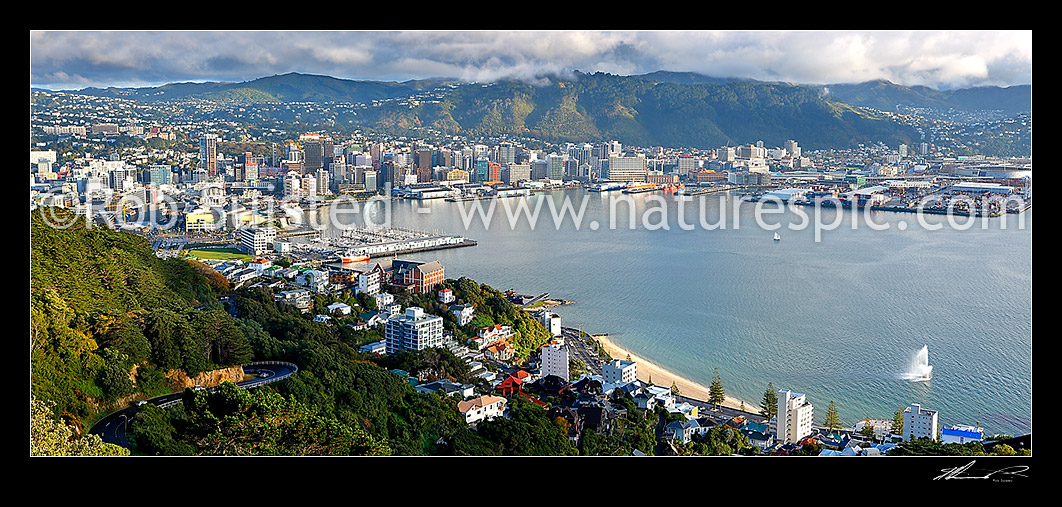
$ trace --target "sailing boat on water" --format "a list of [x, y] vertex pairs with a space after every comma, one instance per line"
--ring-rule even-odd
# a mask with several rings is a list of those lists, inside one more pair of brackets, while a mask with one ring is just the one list
[[780, 235], [776, 232], [775, 232], [773, 237], [774, 241], [779, 241], [780, 239]]

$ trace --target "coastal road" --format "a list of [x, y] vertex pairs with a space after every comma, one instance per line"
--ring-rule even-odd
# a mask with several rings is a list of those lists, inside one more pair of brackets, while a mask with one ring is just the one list
[[601, 375], [603, 360], [593, 352], [588, 349], [583, 338], [579, 337], [579, 330], [571, 328], [562, 328], [562, 335], [565, 339], [565, 345], [568, 350], [570, 358], [575, 358], [581, 360], [586, 366], [588, 373], [592, 375]]
[[[745, 411], [722, 406], [717, 407], [705, 401], [679, 395], [675, 399], [680, 402], [686, 402], [698, 407], [699, 414], [723, 422], [737, 416], [742, 416], [751, 421], [759, 422], [765, 419], [758, 414], [759, 406], [747, 406]], [[602, 375], [603, 359], [594, 352], [589, 350], [584, 340], [579, 338], [579, 330], [572, 328], [561, 328], [569, 353], [569, 357], [578, 358], [586, 364], [589, 375]]]
[[[130, 448], [126, 432], [129, 422], [133, 420], [137, 413], [140, 406], [148, 403], [165, 408], [180, 402], [184, 392], [178, 392], [157, 397], [149, 400], [137, 401], [131, 406], [115, 412], [101, 419], [90, 429], [89, 433], [99, 435], [104, 442], [119, 445], [126, 448]], [[249, 389], [284, 380], [295, 374], [298, 370], [297, 366], [291, 363], [270, 361], [252, 363], [244, 366], [244, 373], [255, 378], [235, 383], [238, 388]], [[209, 392], [216, 388], [208, 388]]]

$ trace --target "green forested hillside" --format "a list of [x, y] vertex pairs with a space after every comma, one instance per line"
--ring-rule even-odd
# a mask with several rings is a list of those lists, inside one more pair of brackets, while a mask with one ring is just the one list
[[[51, 227], [37, 210], [31, 214], [31, 265], [30, 296], [31, 394], [63, 422], [82, 431], [95, 416], [121, 407], [119, 402], [134, 396], [150, 397], [174, 390], [164, 375], [176, 369], [193, 376], [201, 371], [259, 360], [281, 360], [296, 363], [300, 371], [290, 379], [246, 393], [228, 387], [211, 394], [187, 391], [184, 405], [164, 410], [145, 406], [128, 425], [134, 454], [216, 455], [223, 454], [305, 455], [360, 454], [428, 455], [433, 454], [569, 454], [574, 452], [562, 429], [547, 418], [544, 408], [531, 404], [521, 407], [519, 424], [501, 423], [485, 436], [470, 429], [456, 407], [457, 399], [419, 393], [403, 378], [389, 371], [390, 362], [357, 349], [377, 331], [359, 331], [334, 323], [319, 323], [291, 306], [275, 302], [267, 290], [245, 288], [231, 294], [228, 284], [209, 268], [180, 259], [158, 260], [145, 239], [124, 232], [85, 227], [83, 221], [66, 228]], [[544, 339], [544, 329], [487, 286], [463, 279], [458, 285], [481, 314], [502, 323], [512, 323], [521, 335], [519, 349], [525, 354]], [[423, 365], [454, 380], [468, 381], [466, 369], [444, 348], [390, 358], [405, 365]], [[218, 300], [220, 295], [232, 296], [224, 306]]]
[[[40, 210], [31, 213], [30, 272], [31, 394], [50, 404], [69, 422], [79, 421], [136, 392], [150, 393], [165, 389], [163, 370], [177, 367], [192, 375], [218, 365], [236, 364], [249, 358], [249, 348], [217, 300], [216, 292], [226, 290], [227, 282], [212, 275], [209, 268], [180, 259], [158, 260], [143, 237], [106, 229], [86, 227], [82, 219], [65, 228], [54, 227], [45, 221]], [[50, 209], [45, 212], [64, 219], [74, 217], [65, 211]]]
[[861, 142], [911, 143], [916, 137], [912, 130], [883, 117], [875, 117], [846, 105], [825, 100], [819, 91], [803, 86], [774, 83], [729, 82], [721, 83], [677, 83], [599, 73], [581, 74], [540, 87], [514, 80], [479, 86], [467, 85], [449, 92], [438, 102], [410, 106], [394, 104], [371, 109], [359, 114], [361, 124], [396, 131], [413, 127], [431, 127], [447, 132], [471, 135], [524, 135], [554, 142], [577, 142], [616, 139], [628, 144], [647, 146], [682, 146], [706, 148], [746, 143], [751, 139], [780, 146], [785, 140], [799, 138], [802, 145], [810, 148], [851, 146]]

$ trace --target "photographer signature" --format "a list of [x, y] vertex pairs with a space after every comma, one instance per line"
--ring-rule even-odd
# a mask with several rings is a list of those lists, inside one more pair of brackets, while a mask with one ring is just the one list
[[1026, 472], [1030, 467], [1022, 465], [1012, 466], [990, 472], [982, 476], [970, 475], [961, 475], [969, 469], [977, 461], [972, 461], [964, 466], [958, 467], [941, 469], [943, 473], [932, 480], [969, 479], [988, 479], [997, 474], [1007, 476], [1028, 477], [1020, 472]]

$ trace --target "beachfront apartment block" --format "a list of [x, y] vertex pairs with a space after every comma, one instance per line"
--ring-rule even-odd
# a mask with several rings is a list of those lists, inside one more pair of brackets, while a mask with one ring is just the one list
[[610, 384], [617, 384], [633, 382], [637, 379], [637, 366], [636, 362], [617, 359], [602, 365], [602, 375], [605, 381]]
[[938, 413], [934, 410], [923, 409], [919, 404], [913, 404], [905, 409], [903, 415], [903, 440], [906, 441], [919, 438], [928, 438], [931, 440], [937, 440], [938, 430]]
[[561, 336], [562, 332], [562, 324], [560, 316], [553, 313], [548, 310], [544, 310], [540, 315], [539, 319], [542, 324], [554, 337]]
[[442, 317], [426, 314], [421, 307], [409, 307], [404, 314], [393, 315], [387, 319], [385, 329], [386, 353], [391, 354], [403, 350], [421, 350], [433, 347], [441, 347], [443, 342], [443, 321]]
[[806, 399], [805, 395], [788, 390], [780, 390], [777, 397], [778, 401], [776, 421], [776, 440], [781, 443], [794, 443], [812, 433], [813, 415], [813, 406]]
[[553, 375], [569, 381], [569, 357], [567, 349], [564, 344], [555, 341], [543, 346], [541, 350], [541, 361], [542, 359], [541, 374], [542, 377]]

